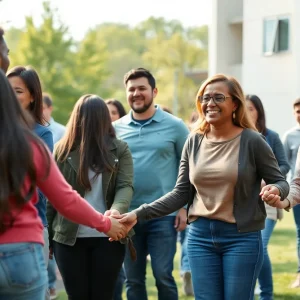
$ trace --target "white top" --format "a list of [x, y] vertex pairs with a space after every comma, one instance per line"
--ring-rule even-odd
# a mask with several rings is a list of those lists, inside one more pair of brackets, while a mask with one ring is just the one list
[[[86, 191], [84, 197], [89, 204], [96, 210], [101, 213], [104, 214], [107, 209], [105, 203], [103, 195], [102, 178], [102, 174], [99, 174], [98, 177], [94, 178], [95, 174], [93, 171], [89, 170], [89, 179], [91, 183], [91, 191]], [[83, 225], [79, 225], [79, 228], [77, 234], [77, 238], [94, 237], [108, 237], [105, 234], [89, 227]]]

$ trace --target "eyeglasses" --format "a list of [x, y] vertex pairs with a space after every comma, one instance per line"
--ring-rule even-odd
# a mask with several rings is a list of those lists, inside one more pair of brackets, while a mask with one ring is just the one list
[[215, 103], [221, 103], [225, 101], [227, 97], [228, 98], [231, 98], [231, 96], [226, 96], [222, 94], [216, 94], [212, 96], [208, 94], [201, 96], [198, 97], [199, 102], [202, 103], [208, 103], [210, 101], [211, 97]]

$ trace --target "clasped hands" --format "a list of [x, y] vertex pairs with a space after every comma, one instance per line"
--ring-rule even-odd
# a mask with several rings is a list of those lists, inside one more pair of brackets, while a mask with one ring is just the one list
[[[110, 237], [109, 241], [117, 241], [121, 239], [126, 237], [128, 233], [137, 222], [137, 215], [133, 212], [126, 213], [121, 215], [119, 211], [114, 209], [106, 211], [104, 215], [109, 217], [111, 221], [111, 229], [106, 234]], [[178, 212], [176, 217], [174, 226], [177, 231], [183, 231], [186, 227], [186, 209], [182, 207]]]
[[131, 212], [129, 213], [123, 214], [121, 215], [119, 211], [118, 211], [114, 209], [106, 211], [104, 215], [110, 218], [111, 222], [111, 226], [110, 230], [106, 233], [110, 238], [108, 239], [111, 241], [118, 241], [121, 239], [126, 237], [128, 233], [137, 222], [137, 218], [136, 214]]
[[282, 209], [288, 208], [290, 205], [290, 204], [289, 200], [285, 199], [282, 202], [281, 199], [279, 190], [276, 186], [272, 185], [266, 185], [264, 186], [263, 186], [260, 193], [261, 199], [265, 202], [270, 206]]

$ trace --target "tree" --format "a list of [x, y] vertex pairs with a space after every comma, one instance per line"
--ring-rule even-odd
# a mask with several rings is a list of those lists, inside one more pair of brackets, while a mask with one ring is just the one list
[[[57, 120], [63, 123], [67, 121], [70, 112], [75, 102], [82, 94], [95, 92], [99, 90], [99, 83], [105, 78], [106, 74], [103, 67], [103, 62], [107, 53], [104, 48], [100, 51], [94, 47], [93, 40], [88, 39], [77, 45], [69, 34], [68, 27], [63, 24], [57, 15], [57, 10], [52, 8], [49, 2], [43, 2], [44, 12], [42, 16], [42, 23], [39, 27], [35, 25], [32, 17], [26, 17], [26, 25], [20, 36], [18, 46], [11, 50], [12, 65], [30, 65], [36, 69], [39, 74], [43, 86], [43, 90], [49, 92], [52, 96], [54, 100], [54, 115]], [[13, 31], [8, 33], [8, 37], [13, 35]]]
[[144, 64], [153, 71], [156, 75], [159, 86], [159, 94], [156, 100], [172, 108], [176, 108], [178, 98], [178, 112], [180, 116], [185, 118], [189, 115], [191, 110], [194, 106], [194, 99], [198, 86], [191, 79], [186, 76], [187, 70], [202, 69], [207, 69], [207, 28], [197, 27], [186, 29], [177, 21], [166, 21], [162, 18], [156, 19], [152, 17], [143, 23], [138, 27], [141, 33], [147, 37], [147, 49], [143, 55]]

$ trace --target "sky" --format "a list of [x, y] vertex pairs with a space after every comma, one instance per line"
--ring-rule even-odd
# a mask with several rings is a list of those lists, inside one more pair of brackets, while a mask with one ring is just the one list
[[[163, 17], [168, 20], [175, 19], [179, 20], [185, 27], [194, 26], [200, 26], [204, 24], [209, 24], [211, 19], [211, 0], [102, 0], [51, 0], [52, 7], [57, 8], [60, 18], [69, 28], [71, 35], [76, 39], [82, 39], [86, 31], [90, 28], [98, 24], [105, 22], [115, 22], [128, 24], [133, 26], [146, 19], [151, 16], [158, 17]], [[25, 24], [25, 16], [32, 15], [37, 25], [40, 22], [41, 18], [43, 0], [0, 0], [0, 23], [7, 30], [10, 26], [21, 27]]]

